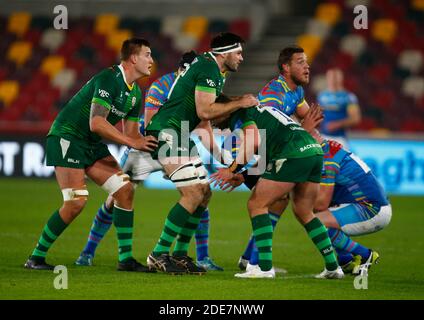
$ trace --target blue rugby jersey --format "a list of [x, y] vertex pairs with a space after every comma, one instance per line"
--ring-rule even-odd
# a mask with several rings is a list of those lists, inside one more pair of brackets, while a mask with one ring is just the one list
[[303, 88], [299, 86], [293, 91], [289, 88], [284, 77], [280, 74], [279, 76], [273, 79], [265, 85], [258, 95], [258, 99], [261, 104], [274, 107], [280, 110], [286, 114], [290, 116], [295, 112], [297, 107], [302, 105], [305, 101], [304, 92]]
[[[273, 79], [264, 86], [259, 93], [257, 97], [261, 105], [271, 106], [285, 113], [286, 115], [291, 116], [296, 110], [300, 106], [305, 103], [304, 91], [302, 87], [298, 86], [294, 91], [290, 90], [283, 75], [280, 74], [279, 76]], [[233, 157], [235, 158], [240, 144], [239, 141], [233, 139], [233, 143], [231, 149]], [[240, 124], [235, 126], [238, 128], [242, 125]], [[225, 140], [223, 146], [228, 144]]]
[[[146, 95], [145, 100], [145, 110], [158, 110], [165, 102], [168, 98], [169, 92], [176, 78], [176, 72], [168, 73], [157, 79], [152, 83]], [[144, 136], [144, 114], [140, 118], [140, 131]]]
[[337, 146], [330, 146], [327, 140], [322, 145], [324, 153], [324, 161], [321, 179], [321, 185], [334, 186], [334, 191], [331, 203], [332, 206], [347, 203], [358, 203], [367, 207], [368, 211], [371, 215], [375, 215], [378, 211], [380, 207], [388, 204], [388, 200], [383, 188], [369, 168], [365, 163], [354, 154], [342, 148], [340, 144]]
[[327, 127], [328, 123], [339, 120], [347, 118], [347, 110], [350, 105], [358, 105], [357, 97], [353, 94], [347, 91], [342, 90], [342, 91], [333, 92], [329, 91], [323, 91], [318, 94], [317, 100], [319, 104], [324, 110], [324, 119], [321, 125], [321, 129], [320, 130], [322, 134], [333, 136], [345, 137], [346, 133], [344, 127], [332, 132], [328, 132]]

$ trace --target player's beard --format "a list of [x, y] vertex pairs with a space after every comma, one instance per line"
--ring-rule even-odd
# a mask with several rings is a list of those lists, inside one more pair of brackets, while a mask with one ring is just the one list
[[228, 63], [224, 63], [225, 66], [227, 70], [233, 72], [237, 72], [238, 67], [235, 63], [236, 67], [233, 66]]
[[291, 79], [296, 85], [297, 86], [303, 86], [308, 84], [310, 82], [307, 80], [303, 81], [301, 80], [297, 77], [292, 75], [291, 78]]

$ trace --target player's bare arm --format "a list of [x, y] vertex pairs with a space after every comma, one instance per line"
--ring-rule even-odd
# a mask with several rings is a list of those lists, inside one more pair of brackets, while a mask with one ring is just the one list
[[[144, 120], [145, 128], [146, 128], [153, 116], [157, 113], [159, 109], [145, 109], [144, 116], [145, 122]], [[163, 105], [158, 106], [160, 107]]]
[[217, 118], [222, 116], [227, 115], [241, 108], [246, 108], [258, 105], [259, 103], [257, 99], [251, 94], [247, 94], [238, 99], [225, 103], [216, 103], [216, 94], [197, 90], [196, 89], [195, 94], [196, 109], [198, 117], [202, 120], [209, 120]]
[[336, 121], [332, 121], [331, 123], [328, 123], [327, 128], [330, 132], [337, 130], [341, 128], [349, 128], [354, 126], [360, 123], [361, 119], [361, 114], [359, 106], [355, 104], [352, 104], [348, 106], [347, 111], [347, 117], [344, 119]]
[[214, 156], [216, 160], [222, 162], [221, 150], [220, 149], [215, 140], [213, 133], [212, 127], [210, 121], [201, 121], [194, 131], [194, 133], [198, 135], [202, 143], [207, 150]]
[[135, 144], [134, 148], [138, 150], [145, 151], [153, 151], [157, 146], [157, 140], [155, 137], [151, 136], [147, 136], [145, 137], [140, 134], [139, 126], [140, 126], [139, 122], [127, 120], [125, 120], [124, 123], [124, 135], [134, 140]]
[[223, 187], [231, 181], [234, 177], [235, 173], [241, 169], [253, 156], [257, 151], [259, 147], [260, 141], [260, 137], [258, 129], [254, 123], [243, 128], [243, 134], [240, 138], [241, 142], [239, 152], [236, 159], [234, 161], [228, 168], [222, 168], [212, 175], [211, 176], [212, 180], [216, 181], [215, 185], [219, 183], [220, 187]]
[[108, 109], [101, 105], [96, 103], [92, 103], [90, 111], [90, 130], [95, 133], [99, 135], [103, 138], [121, 144], [131, 147], [135, 148], [140, 146], [140, 142], [132, 138], [127, 136], [122, 133], [106, 120], [109, 113]]

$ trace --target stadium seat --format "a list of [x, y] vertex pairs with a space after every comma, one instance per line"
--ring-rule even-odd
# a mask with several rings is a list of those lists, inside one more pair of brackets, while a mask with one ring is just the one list
[[182, 27], [183, 33], [184, 33], [193, 37], [198, 41], [202, 38], [207, 31], [208, 21], [206, 17], [200, 16], [192, 16], [187, 18], [184, 22]]
[[66, 34], [64, 30], [56, 30], [52, 28], [51, 28], [44, 31], [41, 38], [41, 46], [48, 49], [52, 52], [53, 52], [63, 44], [66, 38]]
[[423, 55], [420, 51], [416, 50], [404, 50], [400, 55], [398, 61], [398, 65], [403, 68], [409, 70], [411, 73], [416, 74], [423, 69], [423, 64], [424, 62]]
[[30, 26], [31, 20], [31, 14], [27, 12], [17, 12], [10, 15], [8, 23], [7, 30], [8, 31], [17, 35], [20, 37], [24, 35], [26, 33]]
[[19, 90], [19, 84], [17, 81], [8, 80], [0, 82], [0, 100], [3, 101], [3, 102], [6, 107], [18, 96]]
[[415, 10], [419, 10], [424, 11], [424, 0], [412, 0], [412, 6]]
[[397, 30], [397, 25], [395, 21], [391, 19], [377, 19], [372, 25], [372, 35], [374, 39], [381, 41], [385, 43], [389, 43], [393, 41], [396, 36]]
[[120, 18], [117, 15], [113, 14], [102, 14], [98, 16], [97, 16], [95, 21], [94, 28], [95, 33], [106, 35], [116, 30], [118, 26]]
[[223, 20], [211, 20], [208, 27], [208, 32], [214, 34], [218, 34], [222, 32], [227, 32], [229, 29], [229, 25], [227, 21]]
[[165, 16], [162, 21], [161, 32], [162, 34], [170, 36], [173, 38], [180, 33], [181, 33], [184, 20], [184, 18], [180, 16]]
[[320, 20], [316, 19], [309, 19], [307, 23], [306, 29], [305, 33], [320, 37], [321, 38], [326, 38], [328, 35], [331, 29], [329, 25]]
[[424, 95], [424, 78], [419, 76], [411, 76], [404, 80], [402, 87], [402, 93], [407, 96], [412, 97], [418, 100], [419, 99]]
[[372, 79], [376, 82], [382, 81], [384, 79], [389, 79], [391, 75], [392, 71], [392, 70], [391, 66], [386, 64], [381, 63], [375, 65], [368, 70], [368, 73], [371, 79]]
[[331, 26], [335, 25], [339, 20], [341, 17], [341, 10], [339, 5], [335, 3], [323, 3], [318, 5], [316, 12], [315, 18]]
[[65, 67], [65, 59], [63, 56], [55, 55], [50, 55], [44, 59], [41, 65], [40, 69], [44, 74], [48, 75], [50, 79], [53, 79], [56, 75], [58, 73]]
[[304, 49], [308, 57], [308, 60], [313, 61], [316, 54], [317, 54], [321, 47], [322, 43], [320, 37], [314, 36], [315, 35], [304, 34], [306, 35], [301, 35], [297, 40], [297, 44]]
[[240, 36], [246, 41], [250, 39], [251, 29], [250, 21], [246, 19], [235, 19], [230, 22], [229, 28], [229, 32], [231, 32], [239, 35]]
[[14, 62], [19, 66], [25, 63], [30, 57], [32, 53], [32, 45], [30, 42], [26, 41], [17, 41], [12, 44], [9, 48], [8, 52], [7, 53], [7, 57], [9, 60]]
[[366, 41], [362, 36], [354, 34], [349, 34], [341, 39], [340, 45], [340, 49], [344, 52], [349, 54], [355, 57], [362, 53], [366, 46]]
[[141, 19], [138, 31], [137, 29], [133, 30], [135, 32], [144, 34], [146, 33], [159, 34], [159, 33], [161, 29], [161, 21], [159, 18], [153, 17], [147, 17], [149, 18], [145, 18]]
[[346, 0], [345, 3], [347, 7], [352, 8], [353, 8], [358, 5], [363, 5], [367, 7], [370, 5], [371, 0]]
[[390, 110], [394, 105], [395, 97], [393, 92], [387, 90], [381, 89], [377, 90], [379, 91], [374, 92], [373, 96], [371, 100], [373, 105], [377, 107], [382, 110], [385, 110], [386, 112], [390, 112]]
[[41, 31], [40, 31], [36, 29], [31, 29], [29, 30], [28, 31], [23, 38], [23, 40], [31, 42], [31, 43], [33, 46], [37, 46], [40, 40], [41, 36]]
[[31, 24], [30, 26], [31, 30], [36, 29], [34, 30], [43, 31], [47, 29], [52, 27], [52, 17], [48, 16], [33, 16], [31, 20]]
[[52, 82], [52, 86], [61, 90], [61, 93], [66, 92], [70, 89], [71, 89], [75, 82], [76, 78], [77, 75], [75, 70], [66, 68], [57, 73]]
[[174, 40], [174, 47], [180, 51], [182, 52], [190, 50], [197, 47], [198, 39], [189, 34], [181, 33], [176, 36]]
[[107, 34], [107, 43], [108, 47], [114, 50], [118, 53], [120, 52], [123, 41], [124, 41], [132, 36], [132, 34], [130, 30], [114, 30]]

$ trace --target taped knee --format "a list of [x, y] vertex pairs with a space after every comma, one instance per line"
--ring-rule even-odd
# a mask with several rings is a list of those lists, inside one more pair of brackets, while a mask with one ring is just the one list
[[64, 201], [86, 200], [87, 200], [89, 194], [88, 190], [87, 190], [83, 188], [79, 189], [75, 188], [66, 188], [61, 190], [63, 195]]
[[196, 159], [192, 162], [194, 167], [195, 167], [198, 175], [199, 182], [203, 184], [208, 184], [208, 178], [207, 180], [208, 173], [207, 169], [204, 166], [200, 158], [199, 158], [197, 159]]
[[192, 185], [200, 183], [199, 182], [198, 173], [196, 168], [194, 167], [193, 163], [189, 162], [181, 166], [175, 170], [169, 175], [169, 179], [177, 186], [175, 187], [183, 187]]
[[130, 183], [130, 179], [129, 175], [125, 174], [121, 171], [117, 173], [108, 178], [107, 180], [101, 187], [107, 192], [111, 195], [118, 191], [120, 189], [127, 184]]

